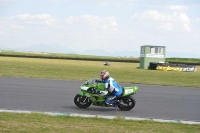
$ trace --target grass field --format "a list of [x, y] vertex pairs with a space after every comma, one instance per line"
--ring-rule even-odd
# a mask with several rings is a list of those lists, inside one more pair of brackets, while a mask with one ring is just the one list
[[[117, 61], [132, 62], [139, 62], [140, 60], [140, 58], [138, 57], [121, 57], [105, 56], [100, 56], [88, 55], [70, 54], [58, 53], [54, 53], [36, 52], [24, 52], [9, 50], [2, 50], [0, 53], [0, 55], [9, 56], [18, 56], [35, 57], [49, 58], [66, 59], [78, 59], [76, 58], [83, 60], [97, 60], [112, 61], [119, 62]], [[166, 58], [166, 62], [177, 62], [182, 63], [180, 62], [189, 63], [195, 63], [200, 64], [200, 58], [178, 58], [172, 57], [174, 58]]]
[[124, 61], [128, 62], [135, 61], [139, 62], [139, 58], [127, 58], [121, 57], [121, 58], [109, 56], [103, 56], [87, 55], [71, 54], [56, 53], [52, 53], [36, 52], [26, 52], [10, 51], [6, 51], [4, 50], [0, 52], [0, 55], [9, 56], [14, 56], [18, 57], [16, 56], [27, 57], [31, 57], [48, 58], [65, 59], [71, 59], [88, 60], [105, 60], [103, 61], [109, 60], [120, 61]]
[[38, 114], [20, 114], [4, 113], [0, 113], [0, 132], [5, 133], [37, 133], [35, 132], [42, 133], [199, 133], [200, 129], [200, 125], [189, 125], [177, 123], [161, 123], [149, 121], [141, 121], [125, 120], [121, 118], [112, 119], [112, 120], [107, 119], [93, 118], [88, 118], [72, 117], [62, 116], [58, 117]]
[[[104, 66], [102, 61], [88, 61], [68, 60], [50, 59], [28, 58], [4, 57], [0, 57], [0, 76], [35, 78], [57, 79], [66, 80], [86, 80], [92, 78], [92, 77], [99, 78], [99, 72], [104, 69], [107, 69], [116, 80], [121, 83], [132, 83], [151, 84], [164, 85], [183, 86], [200, 87], [199, 81], [200, 73], [199, 71], [195, 72], [168, 72], [164, 71], [148, 70], [138, 69], [139, 64], [135, 63], [129, 63], [111, 62], [111, 66]], [[129, 121], [119, 118], [113, 120], [92, 118], [66, 117], [56, 117], [44, 115], [36, 114], [20, 114], [4, 113], [0, 113], [0, 133], [8, 132], [15, 133], [33, 133], [37, 132], [46, 133], [91, 133], [105, 133], [103, 132], [112, 133], [114, 132], [119, 133], [164, 133], [199, 133], [200, 129], [200, 125], [189, 125], [177, 123], [161, 123], [149, 121]]]
[[200, 76], [200, 71], [194, 72], [186, 72], [166, 71], [150, 70], [138, 69], [139, 64], [135, 63], [111, 62], [111, 66], [104, 66], [102, 61], [90, 61], [68, 60], [50, 59], [28, 58], [6, 57], [0, 57], [0, 76], [20, 77], [31, 78], [45, 78], [50, 79], [73, 80], [85, 80], [89, 79], [93, 77], [95, 78], [99, 78], [99, 74], [101, 70], [106, 69], [110, 72], [111, 76], [121, 83], [145, 84], [163, 85], [176, 86], [183, 86], [196, 87], [200, 88], [199, 78]]

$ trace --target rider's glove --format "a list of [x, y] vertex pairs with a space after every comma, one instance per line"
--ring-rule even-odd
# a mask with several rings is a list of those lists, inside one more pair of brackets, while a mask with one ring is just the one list
[[101, 80], [97, 80], [96, 78], [95, 82], [99, 83], [103, 83], [102, 82]]

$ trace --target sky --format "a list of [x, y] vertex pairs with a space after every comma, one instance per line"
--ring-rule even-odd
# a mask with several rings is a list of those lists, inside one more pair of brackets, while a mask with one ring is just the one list
[[93, 53], [99, 55], [102, 53], [113, 54], [125, 52], [122, 54], [134, 52], [139, 55], [140, 47], [143, 45], [148, 45], [165, 46], [169, 57], [173, 52], [173, 56], [190, 57], [200, 58], [200, 0], [168, 0], [164, 1], [158, 0], [0, 0], [0, 49], [27, 50], [32, 51], [36, 50], [42, 52], [51, 50], [51, 52], [74, 53]]

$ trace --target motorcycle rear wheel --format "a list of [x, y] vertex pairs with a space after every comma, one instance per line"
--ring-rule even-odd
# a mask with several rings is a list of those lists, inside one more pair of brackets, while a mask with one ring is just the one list
[[118, 107], [120, 110], [125, 111], [129, 111], [130, 110], [135, 106], [136, 102], [133, 96], [129, 96], [127, 97], [123, 97], [119, 99], [123, 102], [123, 104], [119, 104]]
[[88, 97], [79, 95], [78, 93], [74, 98], [74, 101], [75, 105], [79, 107], [80, 108], [85, 108], [89, 107], [92, 103], [92, 102]]

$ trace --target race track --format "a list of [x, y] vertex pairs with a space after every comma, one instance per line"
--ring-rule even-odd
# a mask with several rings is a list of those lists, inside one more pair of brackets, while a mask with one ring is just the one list
[[[136, 102], [136, 106], [130, 111], [122, 111], [111, 108], [90, 106], [89, 108], [85, 109], [81, 109], [75, 106], [74, 101], [74, 97], [80, 90], [80, 86], [83, 81], [74, 81], [56, 80], [36, 79], [14, 78], [4, 77], [0, 77], [0, 109], [20, 110], [41, 111], [45, 111], [67, 113], [92, 114], [96, 115], [117, 116], [117, 115], [133, 117], [149, 118], [160, 119], [185, 120], [196, 121], [200, 121], [200, 88], [192, 88], [170, 87], [165, 86], [143, 85], [138, 85], [139, 89], [138, 94], [134, 95]], [[126, 86], [132, 86], [132, 84], [120, 84]]]

